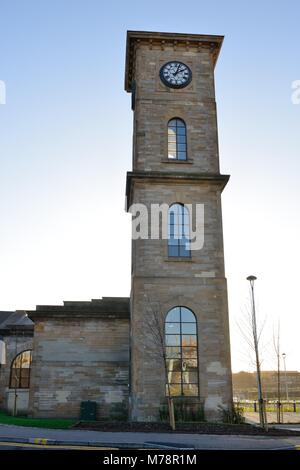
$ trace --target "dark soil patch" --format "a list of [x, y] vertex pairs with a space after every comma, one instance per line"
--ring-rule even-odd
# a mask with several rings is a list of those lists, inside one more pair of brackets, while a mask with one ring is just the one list
[[234, 425], [214, 423], [178, 423], [176, 426], [176, 431], [172, 431], [170, 427], [167, 423], [153, 422], [136, 422], [132, 423], [126, 422], [106, 422], [102, 421], [90, 422], [84, 422], [82, 421], [75, 424], [73, 428], [85, 429], [110, 432], [138, 432], [183, 433], [206, 434], [232, 435], [285, 436], [300, 436], [300, 431], [293, 431], [285, 429], [277, 429], [270, 427], [268, 432], [267, 432], [256, 426], [248, 424], [238, 424]]

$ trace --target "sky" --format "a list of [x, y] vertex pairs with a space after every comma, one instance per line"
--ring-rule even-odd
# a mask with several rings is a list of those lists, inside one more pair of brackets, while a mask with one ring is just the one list
[[281, 350], [286, 353], [286, 365], [289, 370], [300, 370], [299, 247], [300, 232], [299, 211], [300, 192], [299, 173], [300, 105], [291, 103], [292, 83], [300, 79], [299, 28], [300, 4], [296, 1], [248, 1], [215, 0], [211, 2], [199, 0], [163, 2], [159, 1], [42, 0], [0, 0], [0, 79], [6, 86], [6, 104], [0, 104], [0, 310], [34, 309], [36, 304], [61, 304], [63, 300], [87, 300], [104, 296], [128, 296], [130, 291], [130, 217], [124, 210], [125, 174], [131, 167], [132, 119], [129, 94], [124, 91], [124, 70], [126, 29], [226, 35], [216, 68], [216, 91], [221, 171], [232, 176], [223, 194], [223, 217], [226, 271], [228, 285], [233, 371], [253, 370], [253, 363], [241, 331], [249, 305], [249, 287], [246, 278], [250, 273], [257, 276], [255, 288], [259, 324], [264, 325], [261, 342], [262, 369], [273, 370], [277, 365], [272, 341], [273, 332], [280, 320]]

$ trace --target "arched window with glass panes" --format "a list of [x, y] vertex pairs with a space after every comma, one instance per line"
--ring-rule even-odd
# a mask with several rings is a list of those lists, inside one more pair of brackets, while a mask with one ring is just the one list
[[168, 214], [168, 257], [191, 257], [190, 246], [190, 220], [188, 208], [182, 204], [178, 203], [174, 203], [169, 207]]
[[30, 384], [30, 374], [32, 358], [32, 350], [27, 350], [18, 354], [13, 360], [11, 366], [10, 375], [10, 379], [9, 388], [16, 388], [25, 389], [29, 388]]
[[179, 118], [172, 118], [168, 123], [168, 159], [182, 161], [187, 160], [187, 145], [186, 126], [185, 122]]
[[165, 320], [165, 336], [166, 358], [167, 375], [166, 394], [172, 396], [199, 396], [198, 350], [197, 320], [193, 312], [185, 306], [176, 306], [169, 311]]

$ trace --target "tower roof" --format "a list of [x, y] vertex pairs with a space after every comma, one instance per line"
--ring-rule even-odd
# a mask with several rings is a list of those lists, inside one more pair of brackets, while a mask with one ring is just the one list
[[172, 44], [174, 47], [181, 45], [188, 47], [192, 46], [203, 47], [209, 47], [212, 52], [213, 59], [215, 65], [223, 42], [224, 36], [214, 35], [191, 34], [181, 33], [157, 32], [139, 31], [127, 31], [126, 57], [125, 76], [125, 90], [129, 92], [131, 91], [132, 82], [134, 67], [135, 49], [138, 44], [147, 43], [152, 46], [153, 45], [158, 44], [162, 47]]

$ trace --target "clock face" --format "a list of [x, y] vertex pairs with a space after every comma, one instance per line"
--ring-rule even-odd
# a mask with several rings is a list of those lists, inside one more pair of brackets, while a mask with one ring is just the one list
[[165, 64], [161, 67], [160, 72], [160, 77], [163, 83], [168, 86], [174, 88], [182, 88], [188, 85], [191, 81], [192, 77], [192, 73], [189, 67], [185, 64], [181, 62], [177, 61], [173, 61]]

